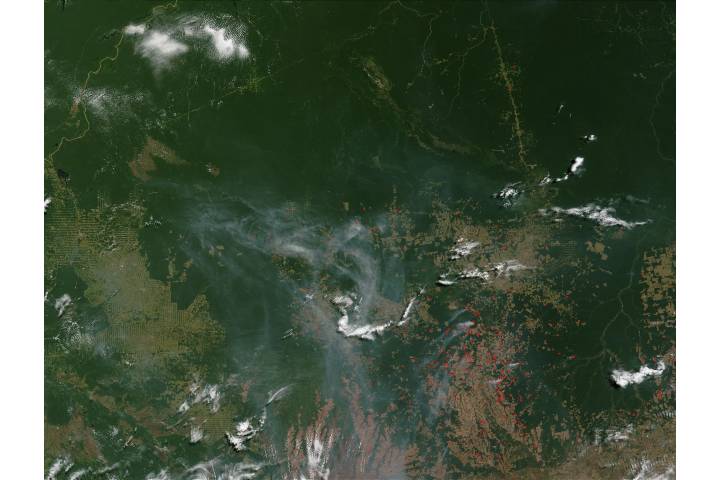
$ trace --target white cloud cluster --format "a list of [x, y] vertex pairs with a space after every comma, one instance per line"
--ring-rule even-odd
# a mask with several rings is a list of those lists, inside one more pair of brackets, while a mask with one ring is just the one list
[[312, 480], [328, 480], [330, 473], [330, 468], [328, 467], [330, 452], [336, 437], [335, 431], [330, 431], [325, 442], [316, 428], [314, 432], [308, 432], [304, 440], [306, 450], [307, 466], [307, 470], [306, 474], [301, 474], [301, 479]]
[[624, 428], [615, 430], [608, 430], [606, 433], [606, 441], [615, 442], [619, 442], [628, 440], [633, 432], [635, 427], [631, 424]]
[[162, 469], [160, 472], [156, 473], [152, 473], [148, 474], [145, 478], [145, 480], [171, 480], [171, 478], [168, 473], [168, 469]]
[[462, 237], [457, 240], [455, 247], [451, 248], [450, 260], [456, 260], [462, 257], [464, 257], [470, 254], [474, 248], [478, 246], [480, 242], [472, 241], [467, 241]]
[[540, 209], [539, 212], [543, 215], [547, 215], [551, 213], [558, 215], [565, 215], [588, 219], [594, 221], [600, 225], [605, 226], [620, 226], [628, 229], [649, 223], [649, 221], [636, 221], [634, 222], [623, 220], [614, 216], [616, 210], [612, 207], [601, 207], [595, 204], [591, 203], [585, 206], [569, 208], [565, 209], [560, 207], [553, 207], [549, 209]]
[[577, 156], [571, 163], [566, 172], [562, 177], [560, 177], [548, 182], [549, 176], [547, 176], [541, 181], [540, 185], [544, 185], [548, 183], [554, 182], [556, 183], [568, 180], [571, 176], [578, 175], [585, 161], [584, 157]]
[[167, 68], [172, 61], [177, 57], [187, 52], [189, 48], [187, 45], [176, 40], [166, 33], [155, 31], [151, 31], [144, 35], [137, 47], [140, 54], [147, 59], [158, 69], [162, 69]]
[[637, 471], [630, 480], [669, 480], [675, 478], [674, 466], [670, 466], [665, 472], [658, 473], [656, 465], [646, 459], [642, 459], [637, 465], [633, 465], [632, 469]]
[[249, 57], [249, 51], [244, 44], [231, 36], [227, 33], [225, 28], [214, 28], [209, 25], [203, 25], [203, 32], [209, 36], [215, 49], [216, 55], [222, 59], [228, 59], [235, 57], [242, 59], [245, 59]]
[[367, 340], [374, 340], [376, 335], [382, 334], [386, 329], [392, 325], [392, 322], [389, 322], [377, 325], [364, 324], [362, 325], [350, 325], [349, 312], [351, 306], [354, 312], [358, 310], [357, 305], [354, 306], [354, 302], [350, 295], [340, 295], [334, 297], [331, 301], [337, 308], [341, 314], [338, 324], [338, 331], [347, 337], [358, 337]]
[[387, 322], [379, 324], [362, 324], [356, 321], [351, 323], [350, 318], [351, 313], [356, 318], [362, 316], [359, 307], [362, 298], [356, 303], [358, 297], [354, 292], [347, 295], [337, 295], [330, 300], [333, 305], [337, 308], [341, 315], [337, 323], [338, 327], [337, 331], [341, 333], [346, 337], [354, 337], [371, 341], [388, 329], [394, 326], [401, 326], [405, 324], [409, 318], [412, 310], [419, 298], [426, 291], [422, 287], [418, 292], [409, 302], [404, 310], [402, 315], [398, 321], [391, 320]]
[[103, 128], [115, 128], [119, 122], [137, 121], [137, 117], [136, 110], [146, 104], [146, 95], [141, 92], [124, 91], [110, 88], [78, 88], [73, 97], [73, 101], [78, 104], [83, 104], [95, 119], [99, 120]]
[[[532, 191], [540, 187], [544, 187], [550, 184], [558, 183], [566, 181], [575, 176], [579, 176], [582, 172], [585, 158], [581, 156], [576, 156], [571, 162], [563, 176], [559, 177], [553, 178], [548, 174], [535, 186], [531, 186], [527, 187], [527, 191]], [[500, 201], [500, 205], [505, 208], [512, 207], [519, 196], [523, 194], [526, 190], [522, 182], [509, 183], [501, 190], [492, 196]]]
[[649, 367], [645, 365], [640, 368], [638, 372], [631, 372], [620, 369], [612, 370], [611, 378], [614, 384], [621, 388], [625, 388], [629, 385], [634, 384], [639, 384], [649, 377], [662, 375], [665, 369], [664, 361], [660, 360], [655, 369]]
[[256, 434], [260, 432], [263, 426], [262, 424], [258, 427], [253, 427], [250, 419], [239, 422], [236, 426], [233, 434], [226, 432], [227, 439], [231, 446], [238, 452], [240, 452], [247, 449], [246, 443], [250, 441]]
[[477, 267], [472, 267], [462, 271], [459, 275], [459, 279], [481, 279], [485, 281], [490, 281], [490, 276], [489, 272], [483, 270]]
[[129, 24], [122, 30], [126, 35], [138, 38], [136, 45], [136, 52], [148, 60], [156, 72], [160, 72], [170, 68], [175, 60], [192, 50], [197, 50], [218, 61], [244, 60], [250, 57], [250, 52], [244, 40], [244, 26], [218, 26], [219, 20], [190, 17], [182, 19], [177, 23], [163, 28], [151, 28], [143, 24]]
[[201, 427], [199, 426], [193, 425], [192, 427], [191, 425], [190, 436], [190, 443], [193, 444], [200, 442], [203, 438], [204, 437], [204, 433]]
[[105, 475], [118, 468], [121, 463], [117, 463], [97, 469], [91, 468], [76, 468], [77, 466], [67, 454], [57, 458], [49, 467], [47, 476], [44, 478], [47, 480], [56, 480], [60, 478], [70, 480], [78, 480], [82, 478], [108, 478], [117, 478], [113, 475], [109, 476]]
[[61, 456], [56, 459], [50, 466], [45, 480], [55, 480], [60, 473], [64, 471], [67, 472], [73, 465], [73, 463], [68, 456]]
[[577, 174], [584, 163], [584, 157], [578, 156], [573, 161], [569, 167], [568, 172], [568, 174]]
[[510, 260], [499, 262], [495, 264], [491, 267], [490, 271], [494, 273], [496, 277], [504, 276], [508, 276], [514, 272], [524, 270], [530, 268], [524, 265], [517, 260], [513, 259]]
[[261, 463], [226, 463], [217, 457], [206, 462], [202, 462], [188, 468], [179, 478], [197, 480], [249, 480], [255, 478], [257, 474], [261, 471], [264, 465]]
[[138, 25], [134, 24], [128, 24], [123, 30], [124, 33], [128, 35], [141, 35], [145, 33], [147, 27], [143, 24]]
[[501, 206], [508, 208], [512, 206], [517, 198], [523, 193], [522, 186], [522, 182], [515, 182], [507, 185], [500, 191], [493, 195], [494, 198], [501, 200]]
[[215, 413], [219, 410], [221, 397], [219, 387], [217, 384], [207, 384], [201, 389], [199, 384], [193, 383], [190, 387], [191, 396], [180, 405], [178, 409], [178, 413], [184, 413], [189, 410], [192, 405], [203, 402], [209, 406], [211, 413]]
[[172, 60], [185, 53], [189, 50], [188, 46], [173, 38], [168, 33], [154, 30], [148, 30], [146, 25], [141, 25], [129, 24], [123, 30], [126, 35], [141, 37], [136, 46], [136, 52], [148, 60], [156, 71], [161, 71], [169, 67]]
[[62, 316], [66, 309], [72, 302], [71, 298], [68, 294], [64, 294], [56, 300], [54, 306], [57, 312], [59, 318]]
[[271, 392], [259, 418], [251, 417], [236, 424], [234, 433], [226, 432], [226, 438], [228, 442], [237, 452], [241, 452], [247, 449], [247, 443], [259, 433], [263, 430], [267, 419], [267, 410], [271, 403], [278, 401], [285, 397], [289, 392], [289, 386], [285, 386], [275, 391]]
[[495, 278], [508, 276], [515, 272], [532, 268], [526, 266], [514, 259], [499, 262], [483, 269], [476, 267], [470, 267], [463, 270], [459, 273], [442, 273], [436, 283], [441, 286], [450, 286], [455, 284], [458, 280], [469, 279], [479, 279], [488, 282]]

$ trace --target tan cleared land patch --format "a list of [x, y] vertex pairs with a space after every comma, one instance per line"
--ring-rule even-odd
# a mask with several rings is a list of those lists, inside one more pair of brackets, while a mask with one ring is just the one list
[[144, 182], [151, 178], [150, 173], [157, 170], [156, 158], [161, 160], [167, 164], [172, 165], [186, 165], [189, 163], [178, 157], [174, 150], [165, 144], [148, 136], [145, 143], [141, 150], [134, 159], [129, 162], [129, 164], [132, 174]]

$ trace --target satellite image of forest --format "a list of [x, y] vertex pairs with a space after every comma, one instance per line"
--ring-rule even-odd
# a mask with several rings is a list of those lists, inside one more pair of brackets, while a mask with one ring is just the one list
[[675, 479], [675, 4], [662, 2], [540, 1], [468, 2], [358, 1], [132, 1], [44, 0], [44, 89], [44, 470], [47, 479], [296, 479]]

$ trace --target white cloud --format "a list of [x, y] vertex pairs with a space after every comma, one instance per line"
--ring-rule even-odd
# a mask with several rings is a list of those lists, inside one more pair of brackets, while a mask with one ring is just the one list
[[241, 463], [237, 463], [224, 468], [224, 472], [216, 477], [214, 471], [212, 477], [207, 478], [216, 478], [219, 480], [249, 480], [255, 478], [258, 473], [263, 468], [263, 464]]
[[266, 406], [270, 405], [273, 402], [280, 400], [289, 394], [290, 390], [290, 385], [285, 386], [280, 388], [270, 394], [268, 399], [266, 403]]
[[401, 318], [401, 321], [397, 325], [403, 325], [407, 320], [414, 306], [420, 295], [424, 294], [425, 290], [424, 288], [421, 288], [418, 293], [418, 294], [413, 297], [409, 302], [406, 307]]
[[438, 278], [437, 284], [443, 286], [450, 286], [455, 284], [456, 282], [457, 281], [449, 278], [449, 274], [441, 274], [439, 280]]
[[471, 241], [467, 241], [461, 237], [457, 241], [455, 246], [451, 249], [451, 253], [450, 260], [456, 260], [462, 257], [464, 257], [470, 254], [474, 248], [478, 246], [480, 242]]
[[203, 430], [198, 426], [192, 426], [190, 432], [190, 443], [193, 444], [200, 442], [203, 439], [204, 435]]
[[631, 384], [638, 384], [644, 381], [647, 377], [656, 376], [661, 376], [665, 369], [665, 363], [660, 359], [655, 370], [645, 365], [641, 367], [638, 372], [631, 372], [620, 369], [613, 370], [611, 377], [614, 383], [621, 388], [624, 388]]
[[244, 25], [221, 18], [207, 18], [190, 16], [178, 18], [174, 25], [166, 25], [162, 30], [150, 29], [144, 24], [129, 24], [122, 30], [128, 35], [138, 37], [136, 51], [150, 61], [156, 72], [164, 70], [170, 67], [172, 62], [180, 56], [192, 50], [197, 50], [215, 60], [224, 62], [236, 59], [243, 60], [249, 58], [250, 52], [244, 41]]
[[247, 47], [243, 44], [242, 43], [238, 45], [238, 54], [241, 59], [245, 59], [249, 57], [250, 56], [250, 52]]
[[92, 116], [100, 122], [93, 122], [103, 130], [114, 129], [119, 122], [139, 121], [138, 117], [136, 113], [137, 109], [146, 104], [146, 95], [141, 92], [123, 91], [110, 88], [88, 88], [86, 89], [78, 88], [73, 98], [74, 102], [84, 105]]
[[612, 442], [616, 442], [625, 441], [629, 439], [634, 430], [633, 425], [631, 424], [624, 428], [615, 430], [610, 430], [606, 431], [606, 440]]
[[502, 201], [501, 205], [506, 208], [510, 207], [514, 204], [515, 200], [518, 196], [522, 194], [522, 190], [519, 188], [522, 186], [521, 182], [516, 182], [507, 185], [500, 191], [493, 195], [493, 197]]
[[584, 157], [579, 156], [574, 159], [569, 168], [569, 174], [577, 174], [577, 173], [584, 163]]
[[211, 413], [216, 413], [220, 407], [221, 393], [220, 395], [219, 385], [215, 384], [207, 384], [201, 389], [199, 384], [193, 383], [190, 387], [190, 397], [181, 404], [178, 409], [178, 413], [184, 413], [189, 410], [191, 406], [203, 402], [209, 406]]
[[[566, 170], [565, 174], [561, 177], [553, 178], [548, 174], [543, 177], [535, 187], [531, 186], [527, 188], [529, 192], [539, 187], [544, 187], [547, 185], [564, 182], [570, 179], [571, 177], [581, 175], [583, 167], [585, 162], [585, 158], [581, 156], [576, 156], [572, 161]], [[501, 206], [505, 208], [512, 207], [518, 197], [524, 193], [522, 181], [508, 184], [501, 190], [492, 196], [501, 201]]]
[[85, 474], [89, 473], [89, 469], [82, 469], [72, 473], [68, 478], [68, 480], [77, 480], [85, 476]]
[[[337, 307], [341, 314], [338, 324], [338, 331], [347, 337], [358, 337], [367, 340], [374, 340], [376, 334], [382, 334], [384, 330], [391, 326], [392, 322], [376, 325], [364, 325], [354, 326], [350, 325], [348, 309], [354, 305], [353, 299], [349, 296], [338, 295], [332, 299], [332, 303]], [[357, 305], [353, 310], [357, 311]]]
[[308, 432], [304, 440], [306, 449], [307, 467], [307, 475], [301, 475], [301, 479], [314, 480], [328, 480], [330, 473], [330, 469], [328, 466], [330, 451], [337, 435], [333, 430], [328, 435], [328, 437], [324, 443], [320, 433], [317, 429], [313, 432]]
[[601, 207], [591, 203], [582, 207], [575, 207], [566, 209], [559, 207], [553, 207], [549, 210], [545, 209], [538, 210], [543, 215], [547, 215], [551, 212], [557, 215], [567, 215], [592, 220], [603, 226], [620, 226], [628, 229], [649, 223], [649, 220], [632, 222], [620, 219], [614, 216], [615, 210], [613, 207]]
[[233, 434], [226, 432], [226, 437], [231, 446], [238, 452], [241, 452], [247, 449], [246, 443], [254, 437], [258, 433], [261, 431], [262, 427], [257, 428], [253, 427], [250, 419], [248, 419], [238, 423], [235, 428], [235, 433]]
[[169, 34], [156, 31], [151, 31], [143, 37], [137, 48], [141, 55], [149, 60], [158, 71], [168, 67], [171, 61], [189, 50], [188, 46], [172, 38]]
[[57, 312], [59, 318], [62, 316], [66, 309], [71, 303], [72, 301], [71, 297], [67, 294], [64, 294], [56, 300], [54, 306]]
[[548, 183], [557, 183], [562, 182], [568, 180], [571, 176], [578, 175], [582, 166], [583, 166], [585, 160], [584, 157], [577, 156], [571, 163], [564, 175], [553, 180], [549, 180], [549, 177], [546, 177], [541, 181], [540, 186], [544, 185]]
[[656, 473], [656, 468], [651, 462], [645, 459], [641, 459], [639, 466], [639, 471], [632, 478], [632, 480], [669, 480], [674, 477], [674, 469], [671, 465], [664, 473]]
[[259, 417], [251, 417], [236, 424], [234, 433], [226, 432], [225, 435], [228, 442], [237, 452], [241, 452], [247, 449], [246, 444], [260, 432], [263, 430], [267, 419], [267, 410], [270, 404], [283, 398], [289, 391], [289, 386], [285, 386], [271, 393]]
[[70, 469], [73, 464], [67, 456], [61, 456], [54, 461], [49, 468], [46, 480], [55, 480], [58, 474], [64, 469], [66, 471]]
[[510, 259], [512, 260], [503, 261], [496, 264], [492, 266], [491, 271], [494, 272], [496, 276], [507, 276], [516, 271], [524, 270], [530, 268], [522, 264], [518, 261], [514, 259]]
[[487, 281], [491, 278], [489, 272], [482, 270], [477, 267], [473, 267], [464, 270], [460, 273], [459, 278], [466, 279], [471, 279], [478, 278]]
[[145, 480], [170, 480], [170, 477], [168, 473], [167, 469], [164, 469], [157, 473], [158, 474], [152, 473], [148, 474], [145, 478]]
[[143, 24], [137, 25], [133, 24], [129, 24], [124, 28], [123, 32], [128, 35], [141, 35], [145, 33], [147, 27]]
[[485, 269], [477, 267], [470, 267], [465, 269], [458, 274], [454, 274], [450, 272], [441, 274], [436, 283], [442, 286], [450, 286], [454, 284], [459, 280], [464, 279], [480, 279], [487, 282], [494, 278], [511, 276], [510, 275], [515, 272], [532, 268], [524, 265], [514, 259], [499, 262]]
[[226, 28], [221, 28], [215, 29], [208, 25], [204, 25], [203, 32], [209, 35], [218, 57], [222, 59], [228, 59], [236, 56], [239, 58], [247, 58], [249, 52], [245, 46], [226, 34]]

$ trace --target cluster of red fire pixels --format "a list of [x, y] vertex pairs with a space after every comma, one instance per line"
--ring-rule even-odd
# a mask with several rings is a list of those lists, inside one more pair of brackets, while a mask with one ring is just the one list
[[[523, 413], [530, 405], [528, 395], [521, 394], [514, 389], [520, 379], [530, 377], [530, 372], [522, 367], [522, 362], [517, 362], [517, 346], [513, 336], [513, 332], [496, 325], [488, 325], [481, 321], [483, 314], [475, 305], [464, 305], [464, 311], [469, 314], [470, 321], [458, 322], [441, 327], [434, 325], [427, 325], [428, 333], [442, 332], [443, 342], [435, 358], [424, 365], [428, 372], [428, 385], [436, 384], [445, 371], [453, 386], [461, 390], [477, 388], [481, 384], [485, 384], [490, 391], [494, 400], [506, 417], [493, 420], [494, 413], [490, 409], [486, 413], [489, 417], [478, 420], [482, 427], [475, 434], [485, 437], [492, 435], [492, 431], [497, 427], [518, 435], [531, 451], [539, 456], [540, 446], [538, 441], [521, 418]], [[494, 463], [502, 459], [502, 452], [490, 452], [479, 449], [470, 453], [477, 461]], [[410, 356], [410, 362], [416, 364], [419, 359], [415, 356]], [[498, 301], [493, 295], [487, 299], [493, 303]], [[497, 420], [502, 425], [493, 426]], [[524, 404], [526, 408], [518, 408]]]
[[657, 401], [661, 401], [664, 399], [669, 399], [671, 398], [673, 394], [673, 390], [669, 389], [663, 390], [663, 388], [659, 387], [655, 393], [655, 397]]
[[[507, 400], [514, 401], [513, 395], [505, 390], [517, 383], [517, 378], [512, 374], [513, 368], [507, 365], [507, 360], [502, 358], [498, 362], [498, 351], [506, 354], [509, 350], [506, 346], [506, 335], [498, 326], [487, 326], [473, 322], [465, 331], [460, 344], [449, 348], [441, 347], [438, 354], [438, 359], [429, 362], [426, 367], [433, 370], [441, 367], [446, 370], [449, 376], [453, 378], [456, 384], [462, 381], [472, 369], [480, 367], [486, 370], [487, 375], [496, 378], [494, 386], [498, 403], [504, 404]], [[480, 311], [467, 305], [465, 309], [475, 318], [480, 318]], [[444, 335], [448, 335], [452, 332], [454, 327], [448, 326], [443, 331]], [[410, 355], [410, 361], [414, 363], [417, 359]], [[494, 342], [491, 348], [487, 345], [488, 341]]]

